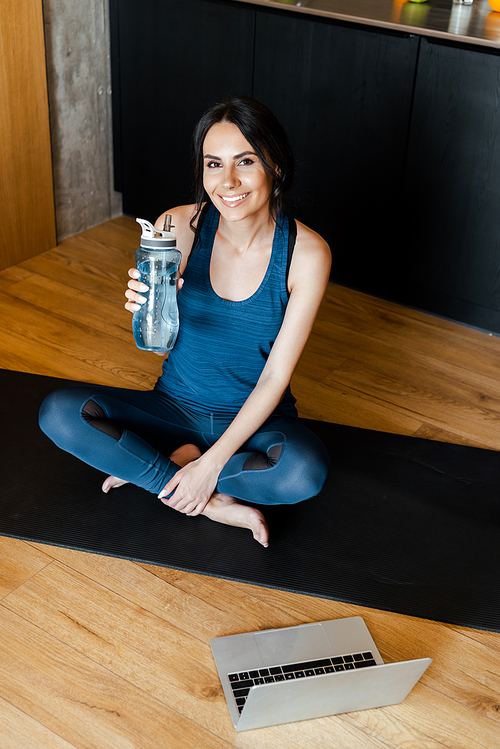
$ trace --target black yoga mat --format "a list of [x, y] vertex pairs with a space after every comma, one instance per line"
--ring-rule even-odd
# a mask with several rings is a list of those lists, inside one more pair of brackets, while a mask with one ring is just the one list
[[172, 510], [147, 491], [128, 485], [104, 495], [100, 488], [104, 475], [55, 447], [39, 430], [36, 417], [41, 400], [52, 390], [72, 383], [58, 379], [0, 370], [0, 444], [2, 464], [0, 511], [0, 534], [150, 563], [477, 628], [500, 631], [500, 454], [494, 451], [448, 444], [308, 420], [304, 420], [326, 443], [332, 459], [332, 471], [324, 490], [315, 498], [293, 506], [270, 507], [265, 510], [272, 534], [268, 550], [256, 543], [248, 530], [219, 525], [203, 517], [190, 518]]

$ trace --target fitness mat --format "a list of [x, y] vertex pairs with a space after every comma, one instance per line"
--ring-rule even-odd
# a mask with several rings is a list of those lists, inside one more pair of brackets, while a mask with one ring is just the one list
[[190, 518], [166, 507], [153, 495], [129, 484], [106, 495], [100, 489], [104, 475], [55, 447], [38, 428], [37, 413], [44, 396], [55, 389], [75, 382], [0, 369], [0, 441], [2, 468], [0, 511], [0, 534], [306, 594], [471, 627], [500, 632], [500, 454], [496, 452], [308, 420], [302, 420], [322, 438], [331, 454], [332, 468], [327, 484], [319, 496], [297, 505], [265, 508], [270, 528], [270, 546], [266, 550], [254, 541], [248, 530], [224, 526], [202, 517]]

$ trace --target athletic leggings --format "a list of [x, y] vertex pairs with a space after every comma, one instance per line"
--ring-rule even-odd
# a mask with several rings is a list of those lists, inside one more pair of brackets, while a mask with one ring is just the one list
[[[56, 390], [46, 398], [40, 409], [39, 424], [44, 433], [59, 447], [105, 473], [133, 483], [157, 495], [180, 468], [168, 456], [181, 445], [193, 443], [203, 452], [215, 443], [233, 419], [194, 411], [178, 404], [160, 390], [140, 391], [91, 385], [83, 385]], [[260, 504], [293, 504], [317, 495], [326, 481], [329, 468], [328, 453], [319, 438], [296, 419], [273, 414], [226, 464], [219, 476], [217, 491], [248, 502]]]

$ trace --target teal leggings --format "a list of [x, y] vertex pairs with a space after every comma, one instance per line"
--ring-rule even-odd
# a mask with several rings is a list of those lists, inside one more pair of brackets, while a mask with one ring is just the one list
[[[90, 385], [79, 385], [55, 391], [46, 398], [40, 409], [39, 420], [41, 429], [56, 445], [97, 469], [158, 494], [180, 467], [168, 458], [174, 450], [184, 444], [193, 443], [203, 452], [215, 443], [228, 426], [232, 418], [197, 412], [180, 405], [159, 390], [141, 391]], [[295, 418], [276, 414], [271, 416], [227, 463], [219, 476], [217, 491], [248, 502], [260, 504], [293, 504], [315, 496], [323, 487], [329, 471], [329, 459], [326, 449], [318, 437]]]

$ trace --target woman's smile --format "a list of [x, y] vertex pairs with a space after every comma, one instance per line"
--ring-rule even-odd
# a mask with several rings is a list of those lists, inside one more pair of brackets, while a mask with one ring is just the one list
[[227, 196], [219, 195], [219, 198], [225, 203], [231, 205], [235, 205], [239, 203], [247, 197], [251, 193], [247, 192], [240, 195], [234, 196]]

